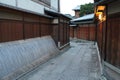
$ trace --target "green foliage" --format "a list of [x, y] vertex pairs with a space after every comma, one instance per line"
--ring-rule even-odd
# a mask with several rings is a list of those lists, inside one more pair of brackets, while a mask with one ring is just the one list
[[94, 11], [94, 4], [93, 3], [89, 3], [87, 4], [81, 5], [81, 6], [80, 10], [81, 8], [80, 12], [80, 16], [84, 16], [84, 15], [93, 13]]

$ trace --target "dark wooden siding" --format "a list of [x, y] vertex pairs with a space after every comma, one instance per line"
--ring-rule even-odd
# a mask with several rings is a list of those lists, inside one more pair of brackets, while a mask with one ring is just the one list
[[53, 29], [52, 30], [52, 36], [57, 46], [58, 43], [59, 35], [59, 28], [58, 30], [59, 25], [57, 24], [52, 24]]
[[89, 36], [89, 40], [94, 41], [95, 39], [96, 32], [95, 34], [96, 30], [95, 32], [95, 24], [90, 24], [89, 27], [89, 34], [90, 32]]
[[35, 23], [27, 22], [25, 23], [24, 24], [24, 35], [25, 39], [29, 38], [40, 37], [40, 28], [39, 23]]
[[107, 47], [106, 50], [107, 48], [106, 55], [107, 53], [106, 60], [113, 65], [115, 65], [115, 66], [120, 68], [120, 58], [119, 60], [120, 56], [120, 50], [119, 52], [120, 46], [119, 48], [120, 44], [119, 46], [120, 39], [119, 41], [120, 29], [120, 22], [119, 24], [120, 20], [120, 17], [115, 17], [117, 18], [109, 18], [107, 23], [108, 23], [107, 31], [108, 29], [107, 36], [107, 40], [106, 45], [107, 43]]
[[62, 46], [68, 43], [69, 41], [69, 19], [62, 17], [60, 17], [60, 21], [59, 28], [60, 32], [59, 30], [59, 35], [60, 37], [59, 36], [60, 46]]
[[9, 41], [18, 40], [23, 39], [23, 26], [22, 28], [23, 25], [21, 21], [5, 20], [0, 20], [0, 42], [2, 42], [6, 41], [4, 42]]
[[71, 25], [70, 30], [70, 37], [73, 38], [74, 38], [74, 29]]
[[103, 32], [102, 28], [103, 30], [102, 26], [103, 28], [102, 23], [99, 23], [97, 29], [97, 40], [100, 52], [102, 51], [102, 30]]
[[62, 23], [60, 23], [60, 44], [61, 46], [64, 45], [64, 30], [63, 32], [64, 27]]
[[54, 18], [50, 18], [38, 15], [33, 14], [20, 11], [7, 8], [3, 7], [1, 8], [0, 9], [0, 16], [1, 14], [0, 19], [0, 42], [5, 42], [19, 40], [33, 38], [38, 37], [45, 36], [49, 35], [52, 36], [57, 46], [59, 41], [60, 42], [62, 46], [69, 42], [69, 19], [66, 17], [62, 15], [59, 15], [58, 18], [58, 23], [52, 23], [53, 19]]
[[52, 35], [52, 30], [53, 32], [52, 28], [53, 29], [51, 25], [52, 25], [51, 20], [52, 22], [52, 19], [36, 15], [28, 13], [26, 13], [18, 11], [10, 10], [12, 9], [1, 8], [0, 11], [1, 11], [0, 14], [1, 15], [3, 16], [0, 16], [0, 42], [4, 42], [18, 40], [31, 38], [44, 36], [48, 35]]
[[67, 42], [71, 41], [70, 40], [70, 27], [68, 23], [67, 24]]
[[120, 16], [114, 16], [112, 17], [108, 17], [107, 22], [103, 22], [98, 24], [97, 31], [97, 40], [99, 47], [100, 52], [101, 54], [101, 58], [108, 62], [109, 63], [119, 68], [120, 68], [120, 22], [119, 24], [120, 20]]
[[50, 24], [41, 24], [41, 36], [50, 35], [52, 35], [52, 25]]
[[73, 37], [75, 37], [79, 39], [89, 40], [94, 41], [95, 39], [95, 37], [96, 33], [95, 35], [96, 29], [95, 28], [95, 24], [82, 24], [84, 25], [80, 25], [77, 27], [73, 27], [75, 28], [71, 27], [70, 30], [70, 35]]
[[82, 26], [78, 28], [78, 38], [81, 39], [88, 40], [88, 27], [86, 26]]

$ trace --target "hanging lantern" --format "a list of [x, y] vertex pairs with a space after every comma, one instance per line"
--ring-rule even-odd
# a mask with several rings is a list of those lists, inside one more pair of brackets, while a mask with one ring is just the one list
[[97, 6], [96, 15], [97, 18], [101, 21], [106, 20], [106, 16], [104, 16], [104, 14], [105, 6]]

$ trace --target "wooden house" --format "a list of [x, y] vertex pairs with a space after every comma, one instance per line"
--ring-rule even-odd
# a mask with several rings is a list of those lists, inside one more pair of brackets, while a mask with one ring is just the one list
[[99, 49], [100, 54], [101, 56], [103, 68], [103, 72], [105, 76], [106, 76], [108, 80], [119, 80], [120, 78], [120, 7], [119, 3], [120, 5], [120, 0], [94, 0], [95, 2], [95, 12], [96, 16], [97, 32], [97, 41]]
[[94, 41], [95, 40], [95, 36], [96, 30], [94, 22], [94, 14], [89, 14], [84, 16], [71, 20], [70, 31], [70, 37], [73, 38], [81, 39], [86, 40]]
[[69, 43], [69, 21], [70, 19], [66, 16], [62, 14], [59, 13], [59, 0], [25, 0], [0, 0], [0, 42], [5, 42], [19, 40], [38, 37], [49, 35], [52, 36], [57, 46], [61, 47]]

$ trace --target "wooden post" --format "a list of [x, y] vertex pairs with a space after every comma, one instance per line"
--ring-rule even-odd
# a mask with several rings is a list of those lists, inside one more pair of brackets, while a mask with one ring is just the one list
[[25, 28], [24, 23], [25, 25], [24, 17], [24, 13], [21, 14], [23, 14], [22, 17], [23, 29], [23, 39], [25, 39]]

